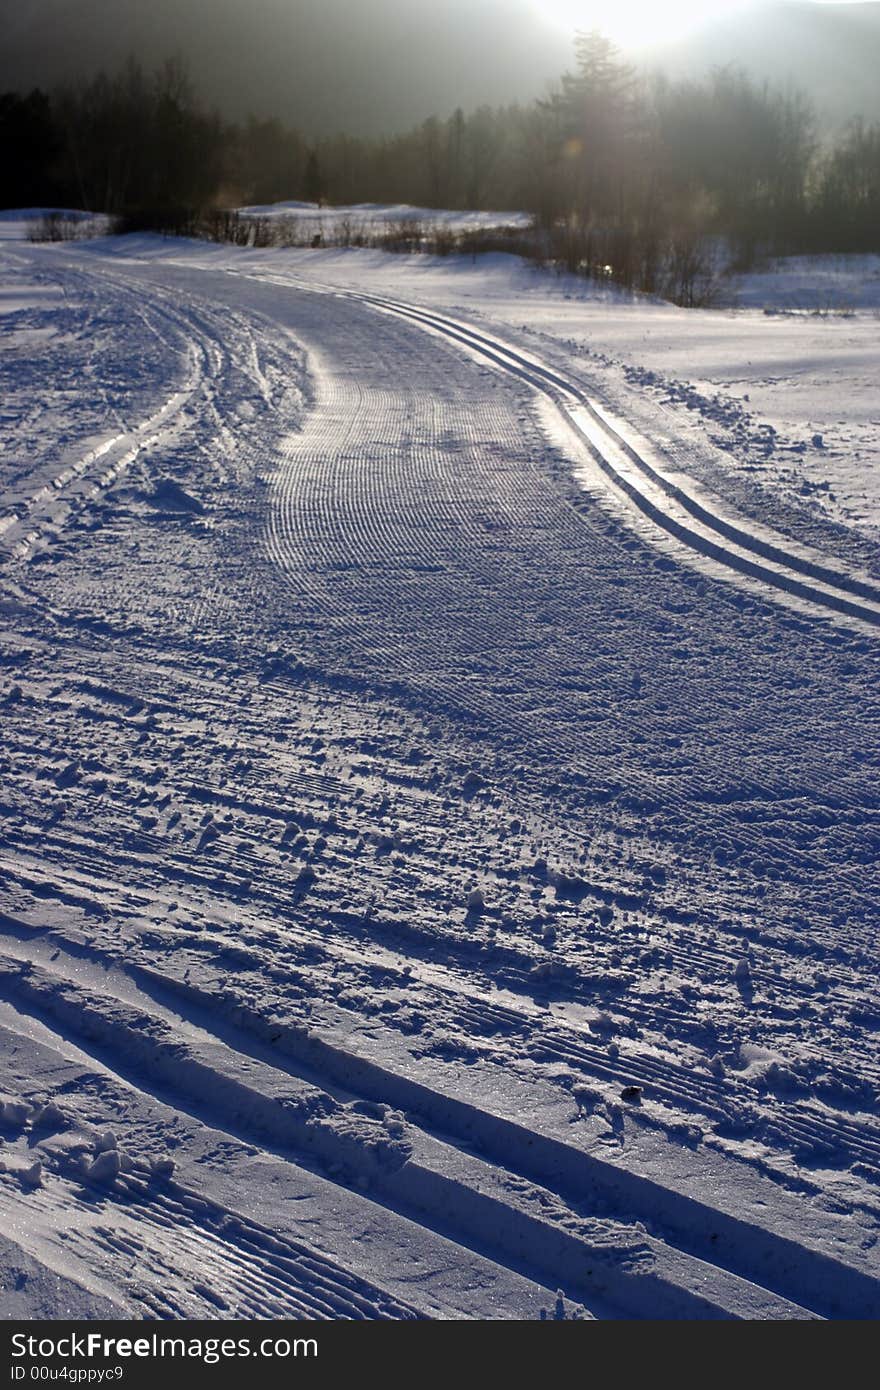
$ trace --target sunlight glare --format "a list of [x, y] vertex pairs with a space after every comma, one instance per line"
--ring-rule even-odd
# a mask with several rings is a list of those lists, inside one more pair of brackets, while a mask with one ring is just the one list
[[666, 0], [660, 4], [655, 0], [614, 0], [614, 4], [598, 0], [534, 0], [535, 6], [553, 23], [571, 31], [597, 29], [618, 46], [625, 49], [643, 49], [666, 41], [680, 38], [703, 22], [729, 14], [745, 5], [748, 0]]

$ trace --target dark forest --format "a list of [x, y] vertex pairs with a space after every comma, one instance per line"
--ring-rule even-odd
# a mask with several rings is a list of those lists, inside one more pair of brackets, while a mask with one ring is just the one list
[[617, 282], [690, 302], [709, 248], [723, 245], [732, 264], [746, 267], [765, 254], [880, 251], [880, 127], [856, 118], [832, 139], [822, 139], [808, 95], [757, 82], [739, 68], [716, 68], [699, 81], [639, 76], [602, 35], [579, 34], [572, 69], [561, 76], [551, 95], [527, 104], [432, 116], [408, 132], [380, 140], [337, 133], [312, 143], [274, 118], [231, 123], [204, 105], [182, 61], [171, 59], [150, 73], [132, 58], [122, 69], [64, 89], [0, 95], [1, 202], [6, 207], [73, 207], [113, 215], [122, 230], [147, 227], [254, 238], [227, 209], [298, 199], [336, 204], [407, 203], [428, 208], [526, 210], [535, 220], [529, 244], [514, 248], [585, 274], [611, 274]]

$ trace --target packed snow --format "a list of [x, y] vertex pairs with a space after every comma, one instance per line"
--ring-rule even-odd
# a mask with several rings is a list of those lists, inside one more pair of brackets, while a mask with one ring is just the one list
[[6, 1059], [0, 1102], [1, 1315], [8, 1317], [609, 1318], [875, 1318], [880, 1310], [877, 934], [877, 681], [880, 628], [877, 260], [774, 266], [724, 285], [725, 306], [690, 312], [496, 256], [435, 258], [362, 249], [256, 250], [145, 236], [30, 244], [27, 213], [0, 228], [0, 1024]]

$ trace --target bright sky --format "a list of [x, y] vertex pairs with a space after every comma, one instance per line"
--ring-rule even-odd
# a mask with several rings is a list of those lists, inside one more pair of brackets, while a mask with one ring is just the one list
[[651, 45], [661, 40], [678, 38], [708, 18], [728, 14], [745, 7], [750, 0], [533, 0], [534, 5], [551, 20], [569, 31], [598, 29], [615, 43], [623, 47], [639, 47]]

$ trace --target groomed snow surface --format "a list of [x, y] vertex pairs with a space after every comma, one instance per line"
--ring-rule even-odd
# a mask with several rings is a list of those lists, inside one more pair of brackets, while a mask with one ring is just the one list
[[144, 236], [32, 246], [24, 213], [0, 226], [0, 1039], [0, 1315], [9, 1317], [310, 1318], [869, 1318], [880, 1313], [877, 934], [880, 447], [877, 259], [781, 265], [727, 286], [728, 307], [688, 312], [493, 257], [436, 259], [363, 250], [247, 250]]

